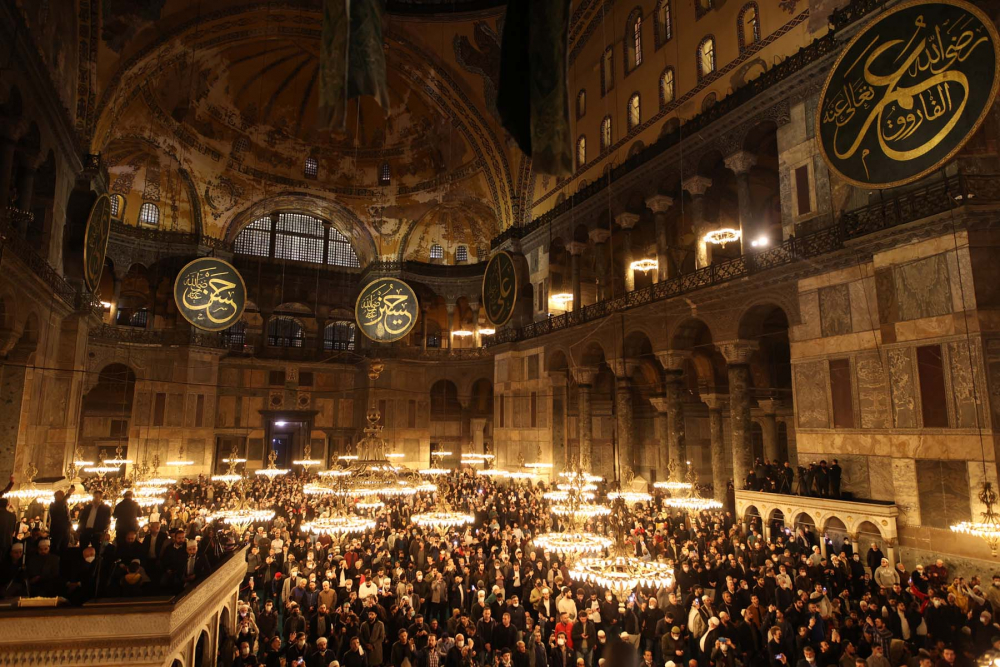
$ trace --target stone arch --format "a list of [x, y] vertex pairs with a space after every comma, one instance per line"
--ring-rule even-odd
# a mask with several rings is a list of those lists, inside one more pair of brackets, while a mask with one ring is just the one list
[[603, 363], [609, 358], [606, 352], [606, 347], [600, 339], [595, 338], [588, 341], [579, 353], [574, 355], [574, 358], [578, 360], [578, 365], [595, 365]]
[[849, 541], [849, 532], [846, 523], [839, 517], [831, 514], [825, 517], [821, 531], [822, 539], [832, 546], [834, 553], [839, 553], [844, 543]]
[[493, 384], [492, 379], [481, 377], [471, 383], [469, 389], [469, 396], [470, 398], [469, 407], [472, 413], [487, 416], [492, 415], [493, 407]]
[[546, 372], [559, 371], [566, 371], [569, 367], [570, 353], [561, 346], [547, 347], [546, 354]]
[[687, 317], [678, 321], [668, 332], [669, 349], [676, 350], [691, 350], [707, 337], [709, 342], [714, 341], [715, 337], [708, 323], [697, 317]]
[[212, 651], [212, 636], [209, 628], [205, 625], [201, 630], [195, 642], [193, 654], [193, 661], [192, 663], [194, 667], [211, 667], [215, 657], [211, 655]]
[[429, 389], [430, 405], [430, 416], [432, 420], [444, 420], [449, 417], [460, 414], [462, 409], [459, 399], [459, 391], [457, 385], [449, 379], [438, 379]]
[[870, 520], [862, 519], [857, 521], [855, 531], [858, 537], [858, 542], [862, 552], [865, 551], [865, 545], [869, 545], [873, 542], [882, 547], [886, 546], [887, 537], [876, 523]]

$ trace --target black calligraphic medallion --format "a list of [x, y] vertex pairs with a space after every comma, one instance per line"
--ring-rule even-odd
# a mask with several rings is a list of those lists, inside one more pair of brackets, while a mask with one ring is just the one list
[[962, 148], [982, 123], [995, 98], [1000, 77], [1000, 39], [990, 19], [977, 8], [961, 0], [911, 0], [880, 14], [847, 44], [829, 75], [820, 97], [817, 113], [817, 135], [821, 153], [831, 170], [856, 186], [883, 189], [912, 182], [941, 167]]
[[510, 254], [505, 251], [499, 251], [489, 261], [484, 274], [482, 288], [482, 297], [488, 321], [496, 327], [502, 326], [508, 322], [513, 313], [517, 295], [517, 279], [514, 261]]
[[84, 276], [87, 288], [92, 292], [96, 293], [103, 270], [110, 233], [111, 219], [111, 204], [109, 196], [104, 194], [97, 199], [90, 213], [85, 230], [84, 249]]
[[220, 331], [229, 327], [239, 321], [245, 308], [247, 295], [245, 284], [237, 269], [227, 262], [220, 259], [209, 257], [203, 257], [194, 260], [181, 269], [174, 283], [174, 296], [177, 307], [182, 316], [195, 327], [209, 331]]
[[396, 278], [387, 277], [375, 280], [363, 288], [356, 303], [355, 314], [358, 326], [364, 335], [377, 342], [391, 342], [401, 339], [411, 331], [417, 320], [419, 312], [419, 305], [416, 294], [408, 284]]

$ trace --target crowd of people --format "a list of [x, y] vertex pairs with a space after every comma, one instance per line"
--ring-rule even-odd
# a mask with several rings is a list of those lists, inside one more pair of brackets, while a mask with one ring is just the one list
[[[194, 586], [218, 561], [246, 543], [246, 573], [234, 627], [219, 641], [219, 665], [283, 667], [620, 667], [969, 667], [983, 652], [1000, 648], [1000, 574], [987, 581], [950, 575], [947, 564], [890, 563], [875, 542], [859, 554], [844, 540], [822, 556], [817, 536], [806, 527], [765, 541], [759, 523], [747, 528], [728, 511], [688, 514], [667, 508], [658, 500], [632, 507], [627, 542], [635, 557], [672, 563], [675, 583], [661, 590], [640, 589], [620, 600], [613, 593], [573, 579], [570, 560], [533, 546], [538, 533], [563, 528], [542, 496], [548, 485], [495, 481], [467, 470], [441, 478], [437, 492], [390, 499], [374, 514], [376, 528], [343, 540], [304, 532], [303, 523], [331, 512], [341, 500], [302, 493], [304, 477], [259, 478], [248, 484], [247, 497], [276, 511], [275, 519], [240, 536], [210, 517], [234, 495], [225, 487], [200, 477], [173, 484], [164, 505], [144, 515], [127, 495], [112, 507], [93, 489], [93, 501], [73, 506], [61, 492], [42, 515], [23, 520], [0, 508], [0, 540], [6, 541], [0, 575], [3, 597], [51, 595], [79, 605], [94, 597], [145, 595]], [[415, 527], [408, 517], [443, 502], [475, 516], [474, 524], [443, 535]], [[607, 519], [596, 519], [590, 528], [609, 533]]]
[[825, 460], [793, 467], [789, 461], [781, 462], [758, 458], [744, 481], [744, 486], [747, 490], [832, 498], [841, 498], [842, 469], [837, 459], [832, 459], [829, 463]]

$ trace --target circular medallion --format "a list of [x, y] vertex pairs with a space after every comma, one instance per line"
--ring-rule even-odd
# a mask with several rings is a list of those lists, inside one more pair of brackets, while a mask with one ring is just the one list
[[224, 260], [211, 257], [204, 257], [193, 260], [180, 270], [174, 284], [174, 297], [178, 310], [187, 321], [196, 327], [208, 331], [221, 331], [238, 322], [243, 314], [247, 297], [245, 284], [237, 269]]
[[356, 302], [355, 315], [358, 327], [365, 336], [374, 341], [389, 343], [405, 337], [413, 328], [417, 320], [419, 312], [419, 305], [416, 294], [408, 284], [398, 278], [386, 277], [368, 283], [362, 290]]
[[96, 293], [103, 270], [107, 247], [110, 234], [111, 218], [111, 203], [108, 195], [102, 194], [96, 201], [90, 213], [85, 230], [84, 249], [84, 275], [86, 284], [89, 290]]
[[846, 45], [832, 70], [821, 93], [816, 116], [817, 137], [820, 151], [829, 168], [848, 182], [863, 188], [888, 188], [915, 181], [940, 168], [960, 150], [983, 122], [995, 98], [1000, 74], [1000, 40], [991, 20], [982, 11], [962, 0], [910, 0], [876, 16]]
[[505, 251], [499, 251], [489, 260], [483, 278], [482, 297], [486, 315], [489, 322], [496, 327], [502, 326], [508, 322], [512, 315], [516, 301], [518, 288], [515, 264], [511, 255]]

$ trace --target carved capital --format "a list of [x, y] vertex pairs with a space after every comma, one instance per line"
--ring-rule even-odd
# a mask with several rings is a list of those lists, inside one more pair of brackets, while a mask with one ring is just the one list
[[700, 397], [710, 410], [722, 410], [728, 405], [729, 399], [728, 394], [710, 393], [704, 393], [700, 395]]
[[594, 229], [589, 231], [589, 237], [591, 241], [596, 244], [601, 244], [606, 242], [609, 240], [611, 233], [608, 229]]
[[565, 248], [568, 253], [573, 256], [577, 256], [582, 255], [586, 248], [587, 248], [587, 244], [580, 242], [571, 242], [566, 244]]
[[568, 382], [567, 371], [563, 370], [557, 370], [553, 371], [547, 371], [551, 387], [566, 387]]
[[640, 217], [638, 214], [625, 212], [619, 214], [614, 218], [617, 225], [626, 230], [632, 229], [638, 222]]
[[582, 386], [588, 386], [592, 385], [599, 371], [598, 366], [577, 366], [571, 370], [575, 383]]
[[775, 415], [782, 406], [783, 404], [781, 400], [775, 399], [764, 399], [756, 401], [765, 415]]
[[657, 194], [650, 197], [645, 200], [646, 206], [655, 213], [665, 213], [673, 206], [674, 198], [668, 195]]
[[685, 363], [691, 356], [691, 352], [684, 350], [665, 350], [667, 351], [657, 352], [656, 355], [657, 359], [663, 368], [669, 372], [683, 372]]
[[757, 159], [757, 155], [744, 151], [737, 151], [724, 159], [725, 166], [738, 175], [747, 173], [756, 165]]
[[759, 348], [759, 344], [755, 341], [740, 339], [717, 343], [717, 347], [729, 365], [737, 365], [748, 364], [753, 353]]
[[686, 191], [693, 197], [703, 196], [712, 184], [712, 179], [702, 176], [694, 176], [683, 181], [682, 188]]
[[618, 379], [629, 379], [640, 364], [637, 360], [627, 359], [612, 359], [607, 362]]
[[666, 414], [671, 403], [667, 397], [661, 396], [656, 397], [651, 397], [649, 400], [651, 404], [657, 412], [659, 414]]

